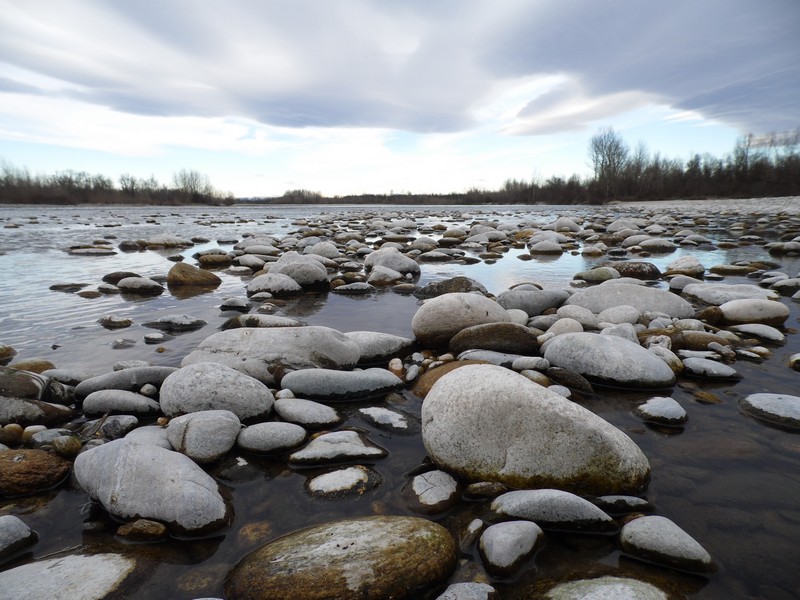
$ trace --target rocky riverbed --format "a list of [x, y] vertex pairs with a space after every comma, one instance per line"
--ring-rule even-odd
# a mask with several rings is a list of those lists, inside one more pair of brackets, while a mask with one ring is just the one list
[[796, 539], [800, 531], [800, 394], [796, 395], [800, 345], [795, 338], [800, 284], [800, 202], [799, 198], [583, 207], [410, 208], [400, 211], [377, 207], [271, 215], [251, 207], [181, 215], [117, 209], [93, 215], [55, 210], [39, 217], [22, 208], [1, 213], [0, 265], [7, 274], [0, 297], [14, 311], [0, 323], [0, 591], [16, 598], [584, 598], [793, 598], [798, 588]]

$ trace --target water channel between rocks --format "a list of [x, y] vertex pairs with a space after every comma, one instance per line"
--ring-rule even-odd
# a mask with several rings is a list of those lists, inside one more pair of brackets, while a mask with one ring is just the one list
[[[129, 270], [145, 276], [165, 275], [174, 263], [166, 258], [179, 252], [190, 265], [193, 253], [212, 248], [232, 249], [232, 242], [250, 234], [282, 237], [322, 218], [344, 223], [414, 218], [420, 228], [437, 224], [467, 227], [477, 221], [544, 226], [562, 215], [593, 221], [593, 215], [635, 217], [645, 210], [674, 217], [686, 229], [681, 210], [702, 213], [704, 204], [655, 203], [632, 206], [350, 207], [6, 207], [0, 210], [0, 342], [18, 350], [16, 359], [45, 358], [59, 367], [104, 374], [119, 360], [145, 360], [157, 365], [176, 366], [231, 315], [218, 310], [224, 297], [244, 297], [249, 278], [216, 270], [223, 283], [212, 291], [195, 295], [166, 293], [151, 298], [108, 294], [93, 299], [48, 289], [55, 283], [84, 283], [94, 290], [107, 272]], [[597, 387], [595, 395], [577, 401], [628, 434], [645, 453], [653, 469], [645, 495], [657, 514], [670, 518], [705, 547], [718, 565], [718, 572], [701, 578], [624, 557], [613, 537], [547, 533], [545, 547], [511, 579], [487, 576], [474, 545], [463, 550], [451, 581], [489, 581], [503, 598], [535, 597], [537, 582], [565, 578], [574, 573], [627, 575], [665, 585], [679, 597], [788, 599], [800, 595], [800, 434], [751, 419], [739, 410], [739, 400], [758, 391], [797, 395], [799, 374], [787, 366], [789, 357], [800, 351], [799, 304], [784, 297], [791, 314], [785, 323], [786, 343], [769, 346], [773, 355], [762, 362], [735, 361], [743, 380], [733, 383], [681, 378], [673, 390], [659, 393]], [[130, 555], [147, 565], [146, 574], [124, 597], [149, 599], [222, 597], [225, 574], [246, 555], [269, 541], [296, 530], [346, 517], [415, 514], [399, 491], [427, 457], [416, 425], [412, 434], [389, 432], [366, 421], [358, 411], [365, 406], [389, 406], [419, 421], [422, 402], [406, 388], [388, 401], [336, 404], [344, 420], [338, 428], [356, 428], [388, 452], [388, 457], [364, 463], [380, 473], [382, 484], [364, 494], [337, 499], [320, 499], [307, 492], [307, 481], [332, 469], [288, 467], [285, 460], [248, 455], [236, 450], [205, 469], [230, 491], [235, 514], [234, 524], [209, 538], [172, 540], [156, 544], [132, 544], [114, 536], [115, 527], [86, 531], [82, 509], [90, 498], [71, 480], [48, 492], [30, 498], [0, 499], [0, 513], [20, 516], [40, 537], [29, 553], [1, 566], [2, 571], [46, 556], [105, 551]], [[707, 267], [769, 258], [793, 278], [800, 272], [798, 256], [771, 257], [762, 246], [784, 232], [757, 219], [786, 209], [797, 226], [800, 198], [748, 206], [731, 202], [738, 212], [725, 212], [726, 203], [708, 204], [708, 226], [691, 227], [716, 242], [757, 235], [724, 250], [713, 244], [628, 259], [650, 261], [662, 270], [680, 256], [695, 256]], [[412, 337], [411, 321], [420, 304], [417, 297], [386, 288], [358, 297], [312, 291], [279, 303], [274, 314], [347, 332], [366, 330]], [[582, 256], [578, 252], [520, 260], [524, 250], [511, 249], [493, 263], [422, 263], [417, 287], [461, 274], [477, 280], [495, 295], [518, 283], [535, 280], [547, 288], [569, 287], [573, 275], [608, 261], [610, 256]], [[111, 236], [108, 243], [148, 238], [164, 233], [212, 240], [181, 250], [148, 250], [101, 257], [71, 256], [63, 249]], [[632, 411], [637, 404], [657, 394], [677, 399], [689, 415], [686, 426], [673, 430], [645, 425]], [[143, 335], [157, 331], [141, 324], [174, 314], [187, 314], [207, 321], [201, 329], [176, 335], [157, 346], [143, 343]], [[487, 518], [488, 501], [464, 501], [447, 512], [426, 517], [445, 526], [457, 539], [472, 518]], [[107, 331], [96, 321], [111, 314], [132, 319], [132, 327]], [[724, 283], [757, 283], [748, 277], [725, 276]], [[132, 340], [128, 347], [115, 349], [115, 340]]]

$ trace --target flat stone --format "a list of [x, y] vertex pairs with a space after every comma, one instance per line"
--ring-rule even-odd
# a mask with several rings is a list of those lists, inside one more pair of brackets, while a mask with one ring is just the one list
[[184, 314], [178, 315], [168, 315], [161, 317], [155, 321], [145, 322], [143, 326], [153, 328], [169, 332], [176, 332], [193, 331], [201, 328], [208, 323], [204, 320]]
[[556, 530], [603, 533], [616, 532], [618, 527], [614, 520], [594, 504], [574, 494], [562, 490], [552, 489], [536, 489], [507, 492], [496, 498], [491, 505], [492, 510], [504, 516], [524, 519], [535, 522], [543, 528]]
[[244, 600], [282, 600], [286, 598], [358, 598], [362, 600], [376, 600], [384, 598], [413, 599], [449, 577], [456, 565], [456, 545], [448, 531], [436, 523], [414, 517], [378, 516], [331, 522], [287, 535], [264, 546], [242, 559], [227, 576], [225, 588], [226, 597]]
[[659, 516], [645, 516], [633, 520], [624, 525], [620, 533], [620, 541], [624, 552], [635, 558], [683, 570], [698, 572], [709, 572], [717, 570], [710, 555], [698, 542], [669, 519]]
[[68, 598], [72, 600], [96, 600], [112, 597], [135, 569], [136, 563], [134, 559], [115, 554], [70, 555], [32, 562], [0, 573], [0, 588], [7, 597], [18, 599]]
[[143, 416], [158, 414], [162, 409], [156, 400], [135, 392], [112, 389], [94, 391], [83, 400], [82, 409], [88, 416], [101, 415], [107, 412], [114, 414], [131, 414]]
[[733, 368], [711, 359], [698, 357], [683, 358], [684, 370], [684, 374], [702, 378], [715, 379], [738, 380], [743, 377]]
[[360, 352], [359, 364], [375, 364], [388, 362], [391, 358], [406, 354], [414, 342], [411, 338], [370, 331], [355, 331], [343, 334], [356, 343]]
[[318, 497], [331, 498], [339, 498], [355, 494], [363, 494], [368, 490], [376, 487], [381, 483], [382, 479], [376, 472], [362, 465], [355, 466], [339, 469], [314, 477], [308, 481], [306, 486], [310, 494]]
[[410, 501], [412, 508], [418, 512], [432, 514], [446, 510], [454, 505], [459, 499], [460, 488], [456, 480], [446, 472], [439, 470], [433, 470], [414, 476], [404, 488], [404, 494]]
[[407, 417], [395, 411], [381, 407], [368, 407], [359, 409], [359, 413], [364, 416], [366, 420], [380, 428], [397, 431], [409, 431], [409, 422]]
[[526, 326], [513, 323], [488, 323], [464, 328], [449, 341], [449, 348], [455, 355], [470, 349], [479, 349], [490, 350], [505, 353], [523, 355], [529, 355], [536, 354], [539, 346], [534, 332]]
[[323, 404], [309, 400], [294, 398], [282, 398], [275, 401], [274, 406], [275, 411], [283, 420], [310, 428], [316, 428], [329, 427], [338, 424], [341, 420], [339, 413], [333, 408]]
[[680, 404], [674, 399], [665, 397], [655, 397], [648, 400], [634, 409], [635, 414], [646, 421], [663, 425], [672, 426], [679, 426], [685, 423], [688, 417], [686, 412]]
[[173, 367], [142, 366], [140, 367], [127, 368], [84, 380], [76, 386], [74, 391], [76, 398], [82, 399], [94, 392], [101, 390], [124, 390], [134, 392], [140, 390], [146, 383], [159, 387], [167, 376], [178, 370]]
[[291, 454], [289, 458], [289, 463], [302, 465], [313, 464], [326, 464], [339, 461], [381, 458], [387, 455], [385, 450], [365, 441], [360, 434], [355, 431], [346, 430], [322, 434], [315, 438], [304, 448]]
[[312, 368], [345, 369], [354, 367], [360, 358], [360, 348], [355, 342], [340, 332], [326, 327], [316, 326], [300, 327], [246, 328], [224, 331], [212, 335], [201, 342], [196, 349], [183, 359], [182, 366], [198, 363], [220, 363], [245, 373], [267, 384], [275, 384], [289, 371]]
[[577, 292], [568, 298], [564, 304], [581, 306], [597, 314], [610, 308], [622, 305], [632, 306], [643, 312], [648, 311], [658, 311], [675, 318], [689, 318], [694, 316], [694, 308], [684, 299], [668, 291], [627, 283], [606, 283]]
[[774, 326], [781, 326], [789, 316], [789, 308], [780, 301], [752, 299], [732, 300], [718, 306], [722, 312], [723, 319], [727, 324], [759, 323]]
[[281, 381], [282, 389], [289, 389], [298, 397], [329, 401], [347, 401], [368, 399], [383, 395], [394, 389], [400, 388], [403, 384], [401, 379], [386, 369], [376, 368], [372, 368], [360, 371], [343, 371], [328, 369], [307, 369], [294, 371], [285, 375]]
[[756, 285], [748, 284], [702, 283], [686, 285], [682, 290], [683, 294], [697, 299], [709, 305], [719, 306], [727, 302], [734, 300], [743, 300], [758, 299], [760, 300], [777, 299], [780, 295], [773, 291], [767, 290]]
[[131, 294], [152, 295], [159, 295], [165, 290], [161, 284], [151, 279], [144, 277], [128, 277], [119, 281], [116, 285], [120, 291]]
[[758, 393], [749, 395], [740, 401], [740, 406], [745, 413], [760, 420], [793, 429], [800, 430], [800, 397], [786, 394]]
[[26, 524], [18, 517], [13, 515], [4, 515], [0, 517], [0, 561], [4, 561], [22, 550], [34, 545], [38, 539], [38, 535]]

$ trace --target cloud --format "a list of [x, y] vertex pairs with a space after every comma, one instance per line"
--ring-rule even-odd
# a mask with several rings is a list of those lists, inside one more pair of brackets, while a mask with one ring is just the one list
[[[575, 0], [565, 3], [512, 0], [490, 4], [480, 0], [386, 3], [353, 0], [342, 2], [240, 0], [223, 4], [178, 0], [170, 1], [85, 0], [73, 1], [0, 1], [4, 16], [0, 23], [0, 91], [53, 95], [127, 114], [146, 116], [252, 120], [268, 126], [295, 128], [374, 128], [422, 133], [451, 133], [485, 127], [487, 114], [496, 130], [516, 135], [543, 135], [589, 128], [598, 122], [654, 102], [754, 132], [795, 127], [800, 119], [800, 51], [793, 25], [800, 16], [800, 6], [792, 0], [716, 0], [655, 3], [632, 0]], [[516, 112], [494, 113], [497, 89], [516, 89]], [[63, 87], [36, 87], [35, 77], [63, 82]]]

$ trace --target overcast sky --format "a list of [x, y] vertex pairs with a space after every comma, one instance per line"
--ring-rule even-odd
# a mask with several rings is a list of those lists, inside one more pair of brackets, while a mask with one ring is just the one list
[[800, 0], [385, 0], [251, 0], [0, 0], [0, 158], [38, 174], [71, 168], [116, 177], [125, 172], [166, 182], [180, 167], [206, 172], [215, 186], [240, 196], [281, 194], [288, 189], [305, 188], [326, 194], [464, 191], [472, 187], [495, 189], [507, 180], [588, 174], [587, 140], [601, 128], [613, 126], [632, 147], [641, 139], [651, 151], [683, 159], [694, 153], [727, 154], [740, 134], [790, 130], [800, 125]]

